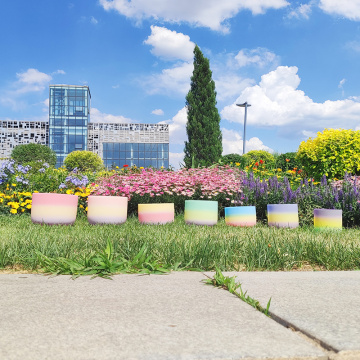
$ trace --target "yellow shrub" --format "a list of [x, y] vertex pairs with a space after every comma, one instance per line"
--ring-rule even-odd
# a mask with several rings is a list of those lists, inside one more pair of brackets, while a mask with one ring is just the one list
[[316, 179], [320, 179], [324, 174], [329, 178], [339, 178], [343, 177], [345, 172], [356, 174], [360, 174], [360, 131], [340, 129], [326, 129], [322, 132], [318, 132], [316, 138], [310, 138], [306, 141], [303, 141], [300, 145], [297, 152], [297, 158], [302, 164], [307, 175]]

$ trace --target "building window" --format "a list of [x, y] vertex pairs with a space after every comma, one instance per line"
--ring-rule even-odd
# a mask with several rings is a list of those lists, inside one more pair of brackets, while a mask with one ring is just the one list
[[132, 166], [162, 168], [160, 167], [169, 168], [169, 145], [161, 143], [146, 144], [142, 143], [107, 143], [103, 142], [103, 158], [104, 164], [107, 168], [122, 167], [125, 165]]

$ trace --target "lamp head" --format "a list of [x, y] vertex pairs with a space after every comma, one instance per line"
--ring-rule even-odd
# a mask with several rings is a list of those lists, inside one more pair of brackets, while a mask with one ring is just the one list
[[236, 104], [236, 106], [243, 107], [250, 107], [251, 105], [246, 102], [242, 104]]

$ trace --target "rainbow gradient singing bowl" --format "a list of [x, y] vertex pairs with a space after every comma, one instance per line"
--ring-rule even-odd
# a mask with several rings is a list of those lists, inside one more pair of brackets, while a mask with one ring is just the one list
[[289, 228], [295, 228], [299, 226], [298, 204], [268, 204], [267, 207], [268, 225], [271, 226]]
[[174, 203], [157, 203], [153, 204], [138, 204], [138, 218], [140, 223], [145, 224], [164, 224], [169, 223], [174, 221], [174, 213], [175, 215], [174, 207]]
[[184, 219], [187, 224], [204, 225], [216, 225], [218, 220], [218, 202], [209, 200], [185, 200], [185, 206]]
[[70, 225], [74, 223], [76, 219], [78, 202], [78, 196], [67, 194], [45, 193], [32, 193], [31, 221], [35, 223], [53, 225]]
[[342, 210], [336, 209], [314, 209], [314, 228], [317, 229], [333, 229], [338, 230], [342, 229]]
[[87, 217], [90, 224], [121, 224], [127, 221], [128, 197], [114, 196], [98, 196], [92, 195], [88, 197], [88, 206]]
[[238, 207], [226, 207], [225, 210], [225, 222], [227, 225], [234, 226], [243, 226], [245, 227], [250, 226], [248, 227], [257, 225], [256, 224], [256, 207], [254, 206], [240, 206]]

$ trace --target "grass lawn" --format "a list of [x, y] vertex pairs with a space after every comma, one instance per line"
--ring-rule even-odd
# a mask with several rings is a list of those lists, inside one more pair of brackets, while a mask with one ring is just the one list
[[167, 270], [213, 270], [217, 268], [222, 271], [319, 270], [351, 270], [360, 269], [360, 230], [355, 228], [338, 231], [317, 231], [312, 228], [283, 229], [271, 228], [265, 225], [258, 225], [252, 228], [228, 227], [222, 218], [215, 227], [185, 225], [183, 216], [177, 216], [174, 223], [163, 225], [140, 225], [136, 217], [130, 217], [124, 225], [89, 225], [85, 216], [79, 216], [74, 226], [52, 226], [32, 224], [30, 216], [10, 216], [2, 215], [0, 219], [0, 272], [23, 271], [71, 274], [106, 274], [126, 272], [161, 272]]

